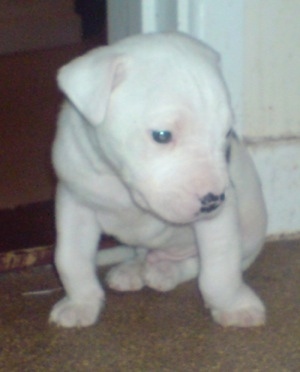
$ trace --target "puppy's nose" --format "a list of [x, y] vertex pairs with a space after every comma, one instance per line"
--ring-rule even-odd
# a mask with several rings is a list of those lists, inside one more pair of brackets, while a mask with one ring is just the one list
[[200, 199], [201, 203], [201, 206], [200, 211], [205, 213], [209, 213], [215, 210], [222, 204], [225, 199], [225, 194], [223, 193], [219, 195], [216, 195], [212, 193], [209, 193]]

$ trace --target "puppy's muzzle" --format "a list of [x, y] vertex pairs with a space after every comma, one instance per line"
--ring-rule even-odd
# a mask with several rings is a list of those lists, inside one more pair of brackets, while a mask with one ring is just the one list
[[223, 193], [219, 195], [216, 195], [212, 193], [208, 193], [208, 194], [201, 198], [200, 199], [201, 204], [200, 211], [202, 213], [209, 213], [215, 210], [224, 202], [225, 198], [225, 194]]

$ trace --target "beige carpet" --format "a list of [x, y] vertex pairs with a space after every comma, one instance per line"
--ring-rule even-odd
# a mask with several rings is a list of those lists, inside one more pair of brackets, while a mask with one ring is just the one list
[[147, 289], [137, 293], [119, 294], [108, 290], [106, 307], [99, 323], [90, 328], [67, 330], [48, 325], [47, 320], [50, 307], [63, 293], [58, 292], [45, 296], [34, 297], [22, 296], [23, 292], [39, 289], [54, 288], [59, 285], [53, 269], [49, 267], [42, 267], [25, 271], [0, 275], [0, 371], [60, 371], [138, 371], [225, 371], [300, 372], [300, 323], [299, 319], [300, 301], [299, 285], [300, 281], [300, 243], [295, 241], [269, 244], [262, 255], [251, 270], [247, 274], [247, 280], [258, 292], [268, 306], [268, 322], [265, 327], [254, 329], [224, 329], [213, 323], [208, 312], [203, 306], [195, 281], [183, 285], [170, 293], [162, 294]]

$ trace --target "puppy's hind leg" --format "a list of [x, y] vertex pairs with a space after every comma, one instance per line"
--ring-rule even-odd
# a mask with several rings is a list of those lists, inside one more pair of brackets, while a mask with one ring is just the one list
[[[153, 254], [149, 254], [147, 249], [136, 249], [136, 257], [132, 258], [121, 264], [112, 268], [108, 273], [106, 280], [110, 288], [119, 291], [135, 291], [139, 290], [145, 286], [147, 286], [158, 291], [165, 292], [173, 289], [179, 284], [190, 280], [197, 277], [199, 269], [199, 261], [198, 256], [194, 256], [175, 260], [164, 258], [165, 259], [152, 260]], [[155, 256], [156, 251], [153, 251]]]
[[[145, 284], [143, 274], [145, 263], [145, 258], [147, 253], [147, 249], [139, 248], [135, 250], [135, 256], [131, 258], [128, 254], [129, 259], [122, 263], [118, 265], [111, 268], [106, 277], [106, 281], [109, 287], [114, 290], [119, 291], [135, 291], [139, 290], [143, 288]], [[127, 247], [127, 252], [130, 253], [132, 248]], [[115, 248], [118, 249], [123, 249], [121, 248]]]
[[181, 283], [185, 282], [197, 277], [199, 270], [199, 260], [197, 256], [187, 258], [177, 261], [168, 260], [164, 260], [153, 262], [147, 262], [145, 268], [144, 276], [146, 285], [149, 287], [158, 291], [164, 292], [169, 291], [173, 289]]
[[137, 254], [136, 252], [136, 248], [120, 245], [115, 247], [107, 249], [101, 249], [101, 250], [97, 252], [97, 256], [96, 261], [98, 267], [113, 265], [116, 264], [133, 259], [135, 259]]

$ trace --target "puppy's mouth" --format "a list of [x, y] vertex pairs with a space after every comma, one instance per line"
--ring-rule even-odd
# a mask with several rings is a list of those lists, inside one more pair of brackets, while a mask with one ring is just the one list
[[135, 189], [133, 190], [131, 190], [131, 194], [134, 201], [137, 205], [138, 206], [144, 210], [149, 211], [150, 207], [149, 203], [148, 203], [146, 198], [145, 198], [141, 192]]
[[160, 219], [168, 223], [176, 225], [184, 225], [194, 223], [198, 221], [203, 220], [211, 219], [215, 217], [219, 214], [222, 209], [222, 204], [218, 208], [203, 210], [197, 203], [197, 199], [193, 202], [189, 203], [189, 207], [182, 205], [176, 205], [175, 206], [173, 202], [168, 208], [167, 203], [159, 203], [152, 205], [147, 199], [140, 191], [136, 190], [131, 190], [131, 194], [134, 201], [137, 206], [145, 211], [154, 215]]
[[202, 220], [206, 220], [215, 218], [216, 216], [220, 214], [220, 213], [223, 208], [223, 204], [216, 208], [211, 210], [208, 209], [207, 211], [203, 210], [200, 209], [195, 215], [194, 217], [194, 221]]

